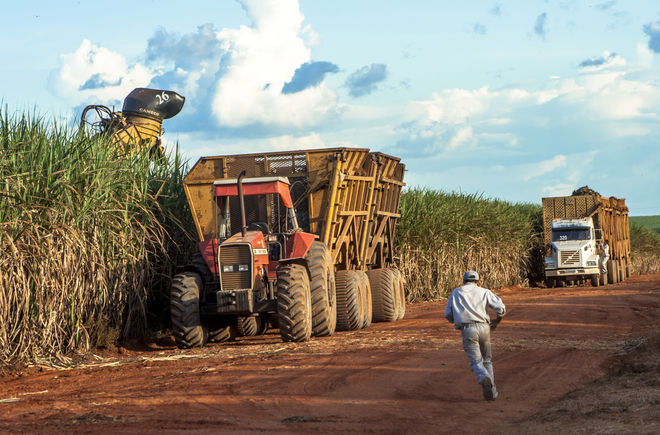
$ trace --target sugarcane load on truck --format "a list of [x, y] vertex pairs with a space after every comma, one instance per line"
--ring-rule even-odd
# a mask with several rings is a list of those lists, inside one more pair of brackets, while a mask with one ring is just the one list
[[394, 239], [405, 167], [398, 158], [366, 149], [348, 148], [204, 157], [200, 158], [184, 179], [184, 188], [199, 237], [198, 252], [189, 264], [180, 268], [172, 283], [170, 298], [172, 327], [177, 344], [182, 347], [204, 346], [208, 341], [220, 342], [243, 336], [264, 334], [269, 326], [278, 328], [283, 341], [307, 341], [313, 336], [330, 336], [337, 330], [352, 330], [368, 327], [372, 321], [396, 321], [405, 315], [405, 295], [401, 273], [394, 266]]
[[547, 287], [574, 285], [589, 282], [594, 286], [604, 285], [625, 280], [630, 274], [630, 241], [628, 219], [628, 210], [623, 199], [612, 197], [603, 197], [585, 186], [575, 192], [572, 196], [543, 198], [544, 237], [546, 246], [545, 269], [545, 279]]

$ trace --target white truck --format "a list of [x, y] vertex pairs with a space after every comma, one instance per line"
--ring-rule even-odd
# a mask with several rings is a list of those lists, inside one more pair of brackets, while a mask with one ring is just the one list
[[600, 272], [599, 267], [600, 259], [598, 246], [599, 240], [602, 240], [602, 231], [594, 228], [593, 220], [591, 217], [575, 219], [553, 219], [551, 225], [550, 250], [550, 256], [545, 257], [545, 270], [546, 282], [553, 287], [555, 283], [562, 285], [567, 281], [589, 278], [593, 286], [599, 285]]
[[[564, 286], [590, 281], [593, 286], [621, 282], [630, 276], [630, 241], [628, 221], [628, 209], [625, 204], [625, 199], [612, 197], [603, 197], [593, 191], [562, 197], [542, 198], [544, 230], [544, 241], [546, 249], [545, 264], [545, 279], [547, 287]], [[609, 248], [609, 259], [603, 258], [606, 274], [601, 271], [599, 243], [605, 243]]]

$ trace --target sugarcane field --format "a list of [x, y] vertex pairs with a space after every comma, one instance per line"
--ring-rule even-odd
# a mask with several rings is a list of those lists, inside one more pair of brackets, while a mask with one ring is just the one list
[[441, 3], [344, 2], [332, 6], [301, 0], [203, 2], [180, 9], [120, 1], [111, 7], [71, 2], [60, 5], [40, 1], [7, 6], [0, 97], [0, 434], [101, 433], [364, 433], [393, 434], [462, 433], [545, 433], [660, 434], [660, 147], [658, 63], [653, 53], [660, 53], [660, 9], [651, 2], [603, 2], [592, 5], [532, 2], [514, 10], [510, 4], [460, 6]]

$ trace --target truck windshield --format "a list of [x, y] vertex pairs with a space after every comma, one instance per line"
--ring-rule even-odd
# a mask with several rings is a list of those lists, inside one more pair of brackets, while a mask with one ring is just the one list
[[569, 229], [552, 229], [552, 241], [569, 241], [586, 240], [590, 240], [590, 229], [586, 228], [573, 228]]

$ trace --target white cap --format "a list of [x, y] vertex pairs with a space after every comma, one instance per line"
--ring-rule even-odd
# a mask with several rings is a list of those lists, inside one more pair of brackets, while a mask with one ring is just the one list
[[479, 276], [477, 272], [472, 270], [469, 270], [464, 273], [463, 277], [463, 281], [466, 282], [476, 282], [480, 280]]

